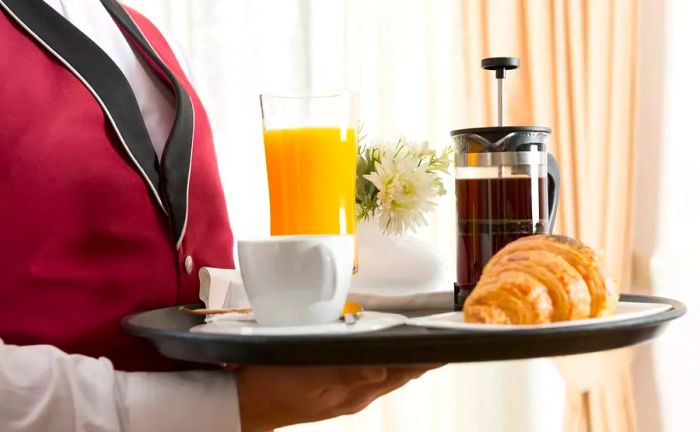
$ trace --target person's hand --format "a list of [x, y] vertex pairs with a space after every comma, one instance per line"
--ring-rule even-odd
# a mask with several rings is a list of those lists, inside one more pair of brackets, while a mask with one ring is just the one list
[[421, 365], [417, 366], [375, 367], [366, 366], [310, 367], [269, 366], [244, 366], [236, 372], [242, 428], [243, 432], [258, 432], [299, 423], [312, 422], [358, 412], [364, 408], [377, 398], [402, 386], [438, 365]]

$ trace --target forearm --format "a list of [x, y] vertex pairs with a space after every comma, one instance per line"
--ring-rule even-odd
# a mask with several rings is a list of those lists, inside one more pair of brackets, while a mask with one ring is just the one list
[[236, 382], [228, 372], [130, 373], [115, 371], [108, 359], [98, 359], [77, 355], [69, 355], [51, 346], [5, 346], [0, 340], [0, 431], [84, 430], [140, 432], [158, 430], [185, 430], [240, 431]]

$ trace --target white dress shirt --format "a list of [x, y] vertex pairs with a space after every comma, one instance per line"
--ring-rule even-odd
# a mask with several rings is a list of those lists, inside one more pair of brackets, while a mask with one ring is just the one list
[[[0, 432], [134, 431], [240, 431], [237, 389], [233, 374], [224, 372], [128, 373], [114, 370], [111, 362], [105, 358], [97, 359], [79, 355], [69, 355], [51, 346], [21, 346], [5, 345], [0, 339]], [[99, 45], [123, 71], [133, 89], [155, 149], [160, 158], [174, 119], [175, 107], [172, 95], [132, 50], [117, 26], [98, 0], [44, 0]]]
[[69, 355], [49, 345], [21, 346], [4, 345], [0, 339], [0, 430], [4, 432], [59, 432], [116, 431], [133, 432], [186, 431], [240, 431], [235, 381], [231, 373], [196, 371], [189, 372], [135, 373], [115, 371], [107, 358], [97, 359], [79, 355]]

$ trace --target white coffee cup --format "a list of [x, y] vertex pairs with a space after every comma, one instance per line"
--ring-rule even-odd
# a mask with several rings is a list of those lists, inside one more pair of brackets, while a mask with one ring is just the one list
[[279, 236], [261, 240], [242, 240], [238, 242], [240, 268], [244, 286], [258, 324], [268, 326], [308, 325], [329, 323], [338, 320], [348, 294], [353, 270], [354, 246], [354, 237], [350, 235], [300, 235], [298, 236]]

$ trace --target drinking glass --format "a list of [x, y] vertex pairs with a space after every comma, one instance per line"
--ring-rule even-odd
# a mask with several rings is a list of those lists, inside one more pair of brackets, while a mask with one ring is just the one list
[[355, 203], [357, 148], [357, 99], [354, 93], [346, 91], [309, 92], [300, 91], [274, 94], [270, 93], [261, 95], [260, 99], [264, 131], [264, 140], [269, 190], [271, 235], [351, 234], [355, 233]]

